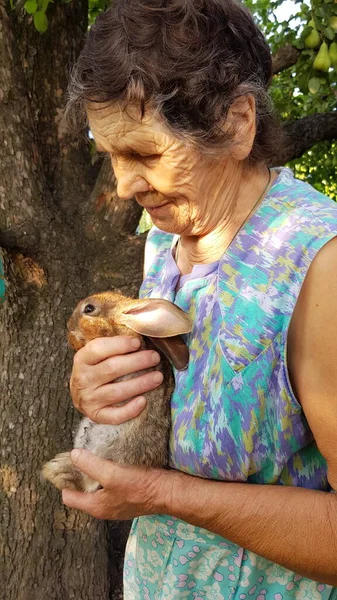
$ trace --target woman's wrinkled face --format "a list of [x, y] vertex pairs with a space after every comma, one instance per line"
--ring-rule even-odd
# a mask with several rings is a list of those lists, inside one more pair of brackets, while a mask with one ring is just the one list
[[110, 155], [117, 182], [117, 191], [119, 198], [127, 200], [133, 198], [148, 211], [155, 225], [164, 231], [187, 235], [197, 235], [211, 230], [217, 217], [215, 202], [220, 180], [223, 180], [224, 165], [206, 160], [195, 150], [167, 132], [163, 123], [152, 113], [147, 112], [143, 118], [134, 106], [123, 111], [118, 103], [104, 107], [93, 106], [88, 108], [89, 125], [97, 146], [97, 150], [105, 152]]

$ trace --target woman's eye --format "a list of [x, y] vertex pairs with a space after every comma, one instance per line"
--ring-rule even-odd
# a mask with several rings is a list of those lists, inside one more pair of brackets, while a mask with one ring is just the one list
[[146, 161], [152, 161], [159, 160], [160, 156], [161, 155], [155, 154], [151, 155], [148, 155], [142, 156], [142, 159]]
[[158, 160], [160, 156], [161, 155], [155, 154], [150, 155], [137, 153], [135, 152], [133, 152], [129, 155], [133, 158], [145, 161]]

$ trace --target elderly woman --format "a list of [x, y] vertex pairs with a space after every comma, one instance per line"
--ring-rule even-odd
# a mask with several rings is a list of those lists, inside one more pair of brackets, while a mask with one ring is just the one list
[[[149, 212], [154, 224], [147, 241], [145, 278], [140, 295], [168, 298], [191, 315], [195, 327], [187, 337], [190, 353], [189, 369], [177, 373], [172, 403], [172, 428], [170, 442], [170, 470], [126, 468], [98, 458], [85, 451], [73, 451], [75, 465], [102, 483], [103, 489], [91, 494], [66, 490], [62, 493], [65, 504], [104, 519], [134, 519], [125, 558], [125, 599], [132, 600], [192, 599], [316, 600], [337, 598], [337, 496], [330, 492], [337, 488], [337, 371], [334, 364], [337, 350], [337, 206], [305, 183], [296, 180], [288, 169], [268, 169], [273, 143], [278, 137], [266, 92], [272, 73], [270, 51], [247, 10], [234, 0], [122, 0], [99, 18], [91, 29], [71, 87], [71, 106], [85, 109], [98, 148], [110, 155], [121, 201], [135, 200]], [[146, 392], [161, 384], [160, 374], [149, 372], [126, 381], [113, 382], [120, 377], [158, 364], [158, 354], [139, 350], [137, 341], [124, 336], [94, 340], [76, 354], [71, 383], [74, 404], [98, 423], [120, 423], [138, 415], [146, 403]], [[115, 404], [131, 398], [123, 407]]]

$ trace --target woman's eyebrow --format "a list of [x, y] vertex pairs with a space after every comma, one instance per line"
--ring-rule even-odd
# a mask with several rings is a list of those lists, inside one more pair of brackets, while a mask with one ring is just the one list
[[100, 153], [106, 153], [110, 154], [121, 153], [125, 153], [129, 152], [131, 148], [127, 146], [116, 146], [110, 143], [108, 144], [109, 148], [109, 149], [104, 148], [101, 144], [97, 143], [96, 144], [96, 151]]
[[108, 144], [109, 148], [108, 150], [102, 146], [98, 141], [96, 144], [96, 150], [98, 153], [113, 154], [127, 154], [131, 152], [140, 153], [144, 152], [150, 155], [156, 151], [156, 149], [151, 150], [146, 146], [142, 140], [133, 140], [133, 143], [128, 143], [120, 144], [116, 145], [109, 142]]
[[99, 144], [96, 144], [95, 149], [96, 147], [96, 151], [98, 154], [109, 155], [113, 155], [118, 153], [122, 154], [127, 152], [127, 150], [125, 150], [117, 149], [115, 146], [111, 147], [110, 145], [109, 150], [108, 150]]

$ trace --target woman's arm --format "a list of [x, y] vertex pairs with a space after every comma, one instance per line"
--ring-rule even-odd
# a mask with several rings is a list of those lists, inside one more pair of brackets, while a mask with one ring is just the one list
[[97, 518], [111, 520], [122, 520], [148, 514], [168, 514], [200, 527], [206, 528], [243, 547], [248, 549], [301, 575], [337, 587], [337, 495], [298, 488], [289, 487], [217, 482], [194, 477], [175, 471], [147, 470], [131, 467], [121, 467], [109, 461], [103, 460], [84, 450], [74, 450], [80, 456], [73, 461], [81, 470], [100, 482], [104, 489], [92, 494], [63, 489], [63, 501], [67, 506], [82, 510]]
[[167, 513], [190, 523], [210, 530], [239, 545], [252, 551], [301, 575], [320, 582], [337, 586], [337, 495], [300, 488], [290, 487], [214, 482], [194, 478], [194, 481], [187, 482], [184, 475], [171, 482], [167, 479], [164, 488], [166, 501], [161, 508]]
[[[92, 494], [63, 491], [66, 505], [86, 511], [98, 518], [115, 519], [131, 518], [143, 514], [163, 513], [175, 516], [192, 524], [211, 530], [227, 539], [299, 574], [337, 587], [337, 495], [323, 492], [290, 487], [216, 482], [193, 477], [177, 472], [123, 468], [84, 452], [76, 464], [84, 471], [102, 483], [104, 489]], [[294, 313], [289, 334], [289, 362], [292, 381], [318, 445], [328, 464], [328, 476], [332, 487], [337, 490], [337, 254], [337, 240], [332, 240], [318, 255], [311, 266]]]

